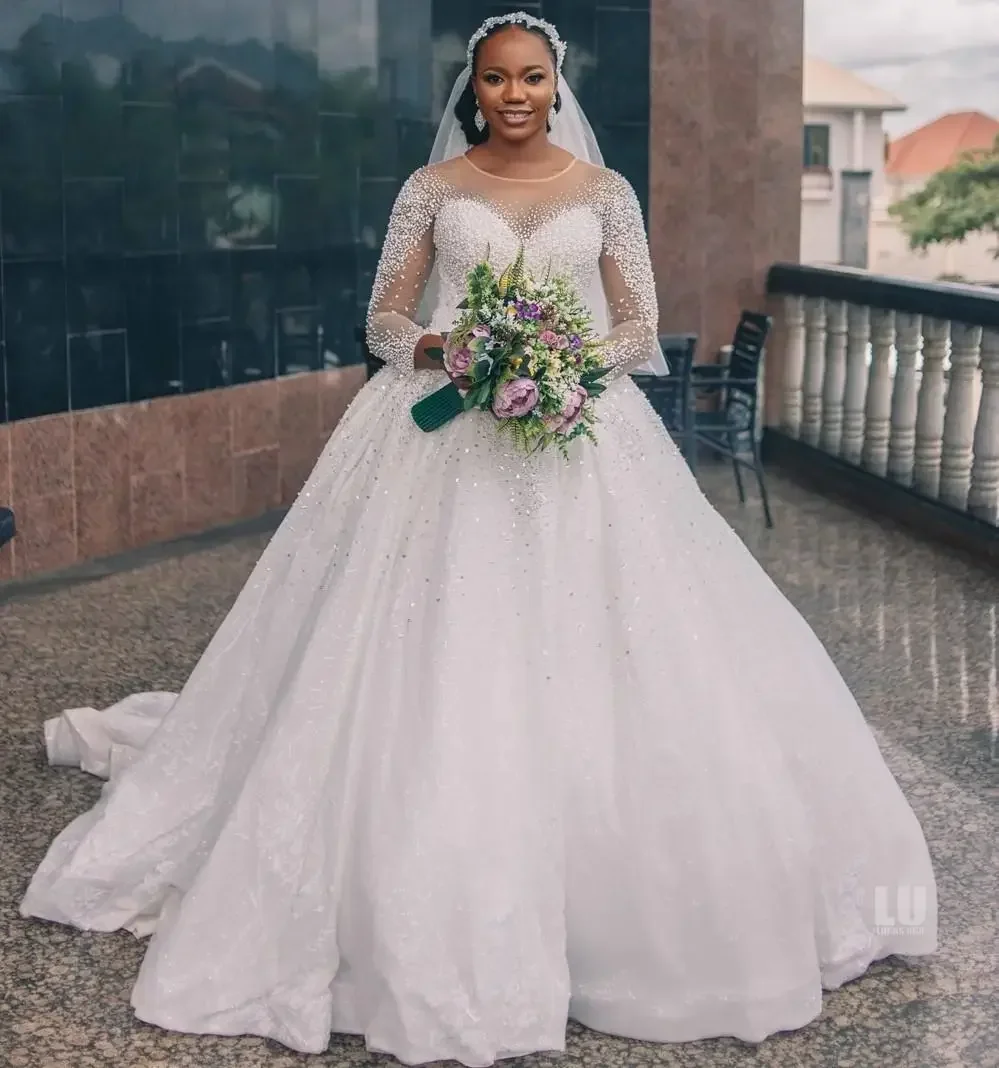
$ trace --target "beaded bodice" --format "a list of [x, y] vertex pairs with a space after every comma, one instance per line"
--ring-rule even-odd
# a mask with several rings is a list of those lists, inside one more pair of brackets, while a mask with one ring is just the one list
[[432, 333], [448, 329], [457, 317], [457, 306], [464, 296], [467, 272], [486, 257], [499, 270], [509, 264], [523, 245], [528, 269], [538, 277], [550, 271], [573, 278], [583, 299], [589, 302], [597, 329], [606, 335], [606, 355], [618, 374], [649, 360], [657, 342], [657, 303], [644, 226], [637, 198], [627, 181], [617, 173], [576, 160], [553, 178], [534, 181], [504, 179], [477, 169], [466, 156], [417, 171], [405, 184], [394, 206], [369, 306], [368, 341], [373, 353], [406, 374], [412, 370], [414, 345], [428, 328], [416, 322], [427, 281], [435, 274], [428, 317]]

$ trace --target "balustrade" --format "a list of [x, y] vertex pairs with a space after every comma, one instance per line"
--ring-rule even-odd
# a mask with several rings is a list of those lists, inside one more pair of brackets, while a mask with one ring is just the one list
[[816, 268], [781, 263], [770, 269], [769, 292], [783, 296], [785, 345], [780, 381], [768, 383], [780, 398], [778, 428], [787, 435], [948, 506], [996, 524], [999, 520], [999, 291], [981, 287], [889, 279], [845, 268]]

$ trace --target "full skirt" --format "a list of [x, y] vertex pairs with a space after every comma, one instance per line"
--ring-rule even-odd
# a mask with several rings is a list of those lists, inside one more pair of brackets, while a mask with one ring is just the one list
[[22, 914], [93, 930], [153, 933], [131, 999], [140, 1019], [181, 1032], [267, 1036], [305, 1053], [325, 1050], [332, 1032], [363, 1033], [369, 1047], [413, 1064], [450, 1057], [472, 1067], [517, 1054], [564, 1048], [566, 1017], [614, 1034], [668, 1043], [728, 1034], [751, 1042], [807, 1023], [820, 1012], [822, 995], [888, 954], [926, 954], [936, 947], [935, 882], [923, 835], [854, 699], [815, 635], [708, 502], [639, 390], [624, 381], [601, 398], [600, 444], [573, 443], [568, 461], [553, 453], [521, 458], [483, 413], [467, 414], [434, 435], [417, 431], [407, 409], [437, 378], [383, 371], [360, 392], [181, 693], [137, 695], [106, 711], [76, 709], [46, 723], [49, 757], [110, 778], [99, 802], [58, 836], [23, 898]]

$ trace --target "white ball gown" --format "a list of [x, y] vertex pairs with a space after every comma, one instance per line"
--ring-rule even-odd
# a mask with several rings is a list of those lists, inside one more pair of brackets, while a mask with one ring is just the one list
[[[136, 696], [107, 711], [75, 710], [45, 724], [50, 758], [110, 777], [98, 804], [62, 831], [30, 883], [21, 913], [86, 929], [153, 934], [131, 997], [140, 1019], [181, 1032], [266, 1036], [302, 1052], [324, 1051], [333, 1032], [363, 1033], [369, 1046], [411, 1065], [444, 1058], [479, 1067], [503, 1057], [564, 1047], [567, 1016], [605, 1032], [668, 1043], [729, 1034], [753, 1042], [814, 1019], [823, 994], [890, 954], [921, 955], [936, 948], [934, 876], [923, 835], [854, 700], [817, 638], [707, 501], [626, 369], [643, 358], [656, 329], [655, 295], [641, 216], [632, 190], [619, 175], [580, 162], [544, 183], [486, 177], [462, 157], [414, 174], [394, 209], [371, 304], [370, 342], [391, 364], [360, 392], [181, 693]], [[408, 408], [438, 384], [435, 372], [413, 372], [414, 312], [432, 261], [441, 275], [434, 330], [452, 323], [468, 269], [485, 252], [504, 266], [523, 242], [532, 269], [570, 272], [584, 290], [602, 276], [615, 321], [607, 344], [619, 376], [603, 397], [598, 446], [574, 442], [570, 463], [551, 453], [523, 459], [479, 412], [430, 435], [416, 429]]]

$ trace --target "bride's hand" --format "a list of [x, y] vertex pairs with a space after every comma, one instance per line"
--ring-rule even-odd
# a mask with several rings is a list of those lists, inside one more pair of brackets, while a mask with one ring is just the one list
[[433, 370], [440, 371], [445, 369], [441, 358], [434, 358], [427, 354], [428, 349], [443, 349], [445, 342], [444, 337], [439, 334], [428, 333], [422, 336], [417, 343], [414, 353], [414, 366], [416, 370]]

